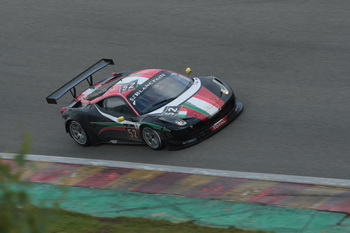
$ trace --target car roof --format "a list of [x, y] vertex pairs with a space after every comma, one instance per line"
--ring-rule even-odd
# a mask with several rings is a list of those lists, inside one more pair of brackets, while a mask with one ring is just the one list
[[[106, 98], [113, 96], [120, 96], [126, 99], [127, 95], [137, 88], [139, 86], [158, 73], [162, 71], [167, 71], [162, 69], [145, 69], [143, 70], [135, 71], [128, 75], [119, 79], [100, 83], [96, 83], [94, 86], [87, 89], [76, 98], [77, 101], [80, 101], [88, 104], [92, 104], [100, 101]], [[106, 92], [99, 96], [90, 100], [88, 99], [89, 95], [93, 93], [97, 89], [95, 88], [100, 88], [113, 82], [115, 82], [112, 87], [109, 88]], [[118, 73], [115, 73], [114, 76], [118, 76]]]

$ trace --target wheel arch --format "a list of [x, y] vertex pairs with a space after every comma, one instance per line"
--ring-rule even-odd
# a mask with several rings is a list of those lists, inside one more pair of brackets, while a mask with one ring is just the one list
[[74, 120], [71, 119], [69, 121], [68, 119], [65, 123], [65, 127], [66, 133], [69, 133], [69, 127], [70, 123]]
[[101, 144], [101, 142], [97, 139], [95, 135], [89, 128], [84, 126], [79, 120], [71, 118], [72, 119], [68, 119], [65, 123], [65, 127], [66, 133], [70, 134], [69, 133], [69, 126], [72, 121], [76, 121], [79, 122], [85, 131], [87, 135], [88, 136], [91, 143], [91, 144], [96, 145]]
[[[144, 137], [143, 136], [143, 129], [146, 128], [150, 128], [157, 132], [157, 133], [159, 136], [162, 144], [160, 148], [156, 149], [157, 150], [163, 149], [166, 148], [168, 143], [166, 142], [168, 141], [166, 136], [164, 132], [165, 130], [169, 130], [162, 126], [152, 123], [147, 122], [143, 122], [140, 126], [139, 128], [141, 137], [142, 137], [142, 140], [147, 144]], [[154, 149], [153, 147], [152, 149]]]

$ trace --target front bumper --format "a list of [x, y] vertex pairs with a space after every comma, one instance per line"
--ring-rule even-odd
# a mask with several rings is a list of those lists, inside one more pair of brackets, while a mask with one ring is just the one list
[[209, 137], [217, 132], [223, 128], [231, 122], [236, 118], [237, 118], [243, 109], [243, 105], [240, 101], [236, 100], [232, 103], [231, 103], [215, 116], [212, 118], [204, 122], [200, 122], [192, 126], [190, 126], [183, 130], [167, 132], [165, 133], [166, 139], [167, 149], [172, 150], [181, 149], [195, 144]]

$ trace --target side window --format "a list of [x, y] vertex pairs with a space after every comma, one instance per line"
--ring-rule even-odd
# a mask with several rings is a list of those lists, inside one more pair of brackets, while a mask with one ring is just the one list
[[105, 99], [99, 103], [99, 105], [112, 114], [118, 116], [135, 116], [135, 114], [132, 110], [122, 98], [117, 96], [113, 96]]

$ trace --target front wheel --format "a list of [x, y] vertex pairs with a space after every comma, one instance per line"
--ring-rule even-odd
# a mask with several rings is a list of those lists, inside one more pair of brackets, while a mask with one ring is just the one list
[[159, 150], [164, 148], [165, 145], [161, 138], [161, 137], [160, 133], [152, 128], [148, 127], [144, 127], [142, 130], [142, 135], [143, 139], [149, 147], [155, 150]]
[[84, 146], [88, 146], [90, 145], [90, 141], [85, 131], [79, 122], [75, 121], [71, 121], [69, 125], [69, 133], [70, 135], [79, 145]]

